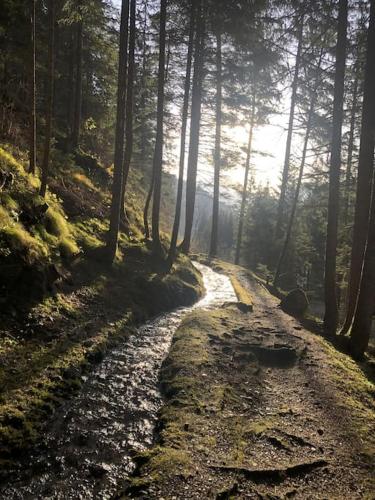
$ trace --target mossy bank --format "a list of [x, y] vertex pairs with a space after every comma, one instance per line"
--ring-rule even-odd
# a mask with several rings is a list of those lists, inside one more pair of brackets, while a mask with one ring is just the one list
[[163, 311], [195, 302], [203, 292], [201, 277], [188, 258], [180, 256], [170, 272], [164, 272], [164, 264], [154, 258], [148, 244], [142, 241], [142, 207], [145, 194], [138, 179], [131, 178], [128, 199], [128, 215], [130, 223], [127, 233], [121, 233], [119, 251], [115, 264], [109, 268], [96, 259], [96, 249], [104, 244], [108, 221], [110, 170], [96, 164], [95, 173], [90, 173], [68, 157], [57, 160], [51, 181], [51, 190], [45, 200], [38, 196], [39, 179], [26, 172], [27, 156], [5, 144], [0, 150], [1, 171], [11, 174], [9, 185], [1, 192], [0, 237], [2, 244], [0, 259], [1, 274], [0, 385], [0, 463], [5, 472], [13, 467], [26, 448], [36, 442], [40, 433], [58, 406], [75, 394], [92, 365], [100, 361], [107, 350], [131, 334], [134, 326]]

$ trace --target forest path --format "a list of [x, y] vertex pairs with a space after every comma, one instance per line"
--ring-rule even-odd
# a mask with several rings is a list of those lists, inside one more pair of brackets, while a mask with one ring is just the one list
[[[250, 498], [261, 499], [301, 498], [308, 499], [375, 498], [373, 453], [375, 449], [374, 388], [357, 365], [348, 356], [337, 351], [322, 338], [304, 329], [298, 321], [284, 313], [278, 306], [279, 301], [245, 271], [238, 267], [225, 267], [253, 296], [253, 313], [242, 313], [231, 304], [206, 316], [198, 313], [177, 332], [177, 341], [167, 361], [167, 401], [162, 416], [161, 446], [155, 448], [148, 463], [140, 468], [134, 483], [125, 493], [125, 498], [208, 499]], [[194, 349], [198, 338], [206, 353], [205, 361], [193, 367], [194, 361], [179, 361]], [[188, 381], [181, 391], [184, 379], [179, 378], [180, 372]]]
[[196, 264], [203, 276], [206, 294], [192, 306], [178, 308], [170, 312], [163, 313], [136, 329], [130, 337], [108, 353], [103, 361], [86, 379], [82, 388], [76, 397], [57, 410], [46, 429], [43, 439], [35, 448], [30, 450], [21, 468], [14, 471], [4, 485], [0, 487], [0, 498], [23, 500], [46, 499], [112, 499], [123, 482], [134, 469], [133, 456], [152, 445], [158, 412], [163, 403], [159, 388], [159, 374], [162, 363], [169, 350], [174, 333], [185, 316], [194, 310], [215, 308], [227, 301], [236, 301], [236, 296], [229, 278], [203, 265]]
[[277, 426], [267, 437], [261, 436], [253, 442], [253, 455], [261, 457], [262, 467], [281, 468], [292, 458], [294, 463], [300, 463], [323, 459], [329, 464], [324, 469], [316, 469], [314, 473], [306, 476], [305, 481], [298, 488], [290, 490], [290, 496], [317, 498], [363, 498], [370, 495], [371, 488], [363, 486], [374, 472], [365, 459], [375, 450], [374, 445], [374, 388], [361, 392], [367, 381], [358, 367], [347, 355], [338, 352], [321, 338], [302, 327], [298, 320], [284, 313], [279, 306], [279, 301], [254, 279], [240, 272], [241, 283], [253, 294], [254, 312], [249, 327], [262, 334], [266, 333], [267, 339], [266, 344], [284, 346], [294, 349], [298, 354], [298, 362], [290, 369], [272, 368], [264, 369], [262, 411], [271, 415], [278, 415]]

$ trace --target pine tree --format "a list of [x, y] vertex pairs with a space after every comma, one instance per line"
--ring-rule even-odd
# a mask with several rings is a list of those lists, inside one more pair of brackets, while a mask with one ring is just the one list
[[325, 305], [324, 330], [327, 335], [332, 335], [336, 332], [338, 321], [337, 284], [336, 268], [339, 212], [340, 178], [343, 111], [345, 70], [347, 38], [348, 12], [348, 0], [339, 0], [338, 32], [337, 36], [335, 80], [334, 89], [334, 104], [332, 126], [331, 158], [330, 162], [329, 181], [328, 217], [326, 245], [325, 276]]
[[155, 147], [153, 163], [153, 198], [152, 221], [152, 228], [153, 250], [158, 255], [162, 255], [162, 249], [159, 228], [162, 179], [163, 156], [164, 130], [163, 124], [164, 120], [165, 80], [166, 39], [166, 19], [167, 15], [166, 8], [166, 0], [161, 0], [160, 9], [159, 53], [158, 86], [157, 121], [157, 126]]
[[214, 185], [213, 200], [212, 223], [211, 236], [209, 254], [211, 258], [217, 257], [218, 237], [219, 213], [220, 178], [221, 160], [222, 106], [222, 34], [219, 26], [216, 32], [216, 129], [215, 138], [214, 161]]
[[194, 37], [195, 25], [195, 7], [194, 0], [191, 0], [189, 33], [188, 46], [184, 92], [184, 96], [181, 121], [181, 141], [180, 148], [179, 169], [177, 190], [175, 215], [168, 258], [170, 265], [174, 262], [176, 253], [177, 241], [180, 224], [184, 176], [185, 156], [187, 127], [189, 104], [191, 81], [191, 75]]
[[125, 124], [126, 85], [127, 52], [128, 38], [129, 6], [129, 0], [122, 0], [120, 34], [118, 74], [117, 100], [116, 121], [115, 149], [114, 156], [114, 171], [112, 187], [112, 196], [110, 216], [110, 224], [107, 241], [107, 255], [108, 261], [112, 263], [115, 257], [117, 249], [120, 218], [120, 208], [123, 177], [124, 140]]
[[46, 103], [47, 103], [46, 114], [46, 123], [45, 136], [44, 151], [42, 167], [42, 175], [40, 191], [40, 196], [45, 197], [47, 188], [50, 164], [50, 154], [52, 134], [53, 109], [54, 97], [55, 69], [55, 25], [56, 9], [55, 0], [49, 0], [48, 8], [49, 18], [48, 50], [48, 81], [47, 83], [48, 87]]
[[[371, 172], [373, 180], [372, 187], [372, 203], [370, 212], [369, 223], [360, 226], [355, 233], [360, 234], [359, 228], [364, 232], [368, 226], [367, 239], [367, 244], [364, 256], [363, 267], [361, 275], [361, 281], [351, 335], [351, 350], [356, 357], [360, 357], [364, 354], [369, 341], [374, 310], [375, 284], [375, 185], [374, 158], [375, 136], [375, 95], [374, 91], [375, 85], [375, 0], [372, 0], [368, 33], [367, 50], [367, 56], [363, 106], [361, 139], [359, 163], [359, 172]], [[357, 196], [357, 210], [363, 194], [361, 190], [362, 185], [358, 183]], [[359, 220], [357, 214], [357, 225]]]
[[201, 115], [202, 96], [204, 51], [205, 25], [205, 9], [202, 9], [202, 0], [197, 0], [197, 27], [195, 40], [194, 59], [194, 70], [192, 96], [189, 152], [187, 172], [186, 195], [186, 215], [184, 239], [181, 245], [182, 251], [187, 254], [190, 250], [195, 204], [197, 173], [199, 150]]

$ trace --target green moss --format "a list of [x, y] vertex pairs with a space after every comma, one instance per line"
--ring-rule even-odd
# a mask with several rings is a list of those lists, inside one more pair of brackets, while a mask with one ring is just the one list
[[68, 224], [64, 216], [60, 213], [52, 208], [49, 208], [46, 214], [45, 222], [47, 231], [51, 234], [55, 236], [62, 237], [66, 237], [69, 233], [69, 229]]
[[59, 247], [60, 255], [64, 258], [70, 258], [79, 253], [79, 249], [75, 241], [71, 239], [67, 238], [62, 238], [59, 243]]
[[45, 246], [28, 232], [26, 231], [20, 223], [13, 223], [12, 225], [8, 225], [2, 228], [1, 232], [7, 243], [12, 251], [16, 251], [21, 253], [29, 263], [35, 262], [35, 261], [46, 258], [48, 255], [48, 248]]

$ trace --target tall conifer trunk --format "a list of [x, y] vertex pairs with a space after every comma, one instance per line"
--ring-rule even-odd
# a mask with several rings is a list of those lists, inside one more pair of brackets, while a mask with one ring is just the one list
[[244, 181], [242, 193], [241, 206], [240, 211], [236, 245], [235, 264], [239, 264], [240, 260], [242, 243], [243, 231], [245, 212], [248, 195], [248, 191], [249, 177], [251, 161], [252, 151], [253, 135], [255, 123], [255, 92], [253, 98], [251, 114], [249, 133], [248, 144], [247, 149], [245, 169]]
[[48, 180], [50, 159], [50, 152], [52, 132], [53, 109], [54, 93], [55, 65], [55, 23], [56, 11], [55, 0], [49, 0], [48, 8], [49, 12], [48, 59], [48, 74], [46, 107], [46, 118], [45, 139], [42, 169], [42, 175], [40, 191], [40, 195], [44, 197], [46, 193]]
[[181, 140], [180, 148], [179, 171], [177, 190], [175, 215], [168, 258], [170, 265], [172, 265], [175, 259], [178, 235], [180, 226], [182, 199], [184, 179], [185, 154], [186, 144], [187, 123], [188, 119], [189, 100], [191, 83], [191, 74], [194, 36], [195, 24], [195, 9], [194, 0], [191, 0], [191, 8], [188, 47], [187, 60], [185, 81], [184, 88], [184, 97], [182, 113]]
[[297, 209], [298, 203], [306, 160], [307, 150], [312, 128], [313, 120], [315, 109], [318, 89], [321, 82], [320, 72], [323, 54], [323, 48], [320, 54], [318, 65], [318, 75], [315, 83], [315, 87], [312, 94], [310, 104], [308, 115], [303, 149], [299, 172], [292, 208], [290, 215], [282, 249], [279, 258], [274, 279], [274, 287], [278, 286], [283, 263], [285, 259], [289, 245], [291, 237]]
[[29, 172], [33, 174], [35, 173], [36, 163], [36, 0], [32, 0], [31, 9], [31, 55], [30, 88], [30, 136], [29, 159]]
[[126, 85], [127, 54], [128, 36], [129, 6], [129, 0], [122, 0], [120, 34], [118, 72], [117, 93], [116, 127], [115, 136], [114, 166], [114, 170], [112, 186], [112, 196], [110, 216], [110, 226], [107, 241], [107, 256], [109, 262], [113, 262], [116, 254], [120, 219], [120, 208], [123, 177], [124, 140], [125, 124]]
[[160, 23], [159, 46], [158, 92], [157, 113], [157, 126], [155, 147], [153, 163], [154, 181], [152, 216], [152, 229], [153, 249], [156, 254], [160, 255], [162, 251], [159, 228], [161, 196], [163, 156], [164, 131], [163, 127], [164, 119], [165, 81], [166, 43], [166, 18], [167, 14], [166, 9], [167, 0], [161, 0], [160, 5]]
[[[361, 275], [361, 281], [351, 335], [351, 351], [357, 357], [361, 357], [367, 348], [371, 332], [372, 318], [374, 314], [375, 296], [375, 184], [374, 161], [375, 133], [375, 19], [375, 0], [371, 0], [370, 20], [368, 33], [367, 54], [364, 94], [361, 141], [360, 152], [359, 169], [372, 169], [373, 184], [372, 187], [372, 201], [368, 229], [367, 244], [364, 257], [363, 269]], [[361, 193], [357, 191], [358, 200], [361, 200]], [[361, 226], [363, 231], [366, 225]]]
[[211, 236], [209, 252], [210, 258], [217, 257], [218, 241], [219, 209], [220, 185], [221, 153], [221, 139], [222, 117], [222, 37], [221, 32], [218, 30], [216, 34], [216, 128], [215, 139], [214, 162], [214, 183], [213, 202], [212, 221]]
[[75, 76], [74, 109], [71, 145], [73, 151], [78, 148], [79, 143], [81, 126], [82, 108], [82, 70], [83, 48], [83, 20], [82, 18], [83, 14], [81, 8], [82, 4], [80, 1], [79, 6], [80, 10], [79, 11], [80, 18], [76, 26], [76, 42], [75, 57], [76, 61]]
[[186, 214], [184, 238], [180, 248], [185, 254], [189, 253], [190, 248], [195, 206], [198, 157], [199, 153], [199, 139], [201, 119], [202, 90], [203, 80], [203, 61], [205, 21], [204, 21], [205, 9], [202, 9], [202, 0], [197, 0], [197, 25], [194, 54], [194, 70], [192, 94], [192, 104], [190, 130], [189, 155], [188, 160], [186, 190]]
[[325, 268], [325, 305], [324, 330], [327, 335], [334, 335], [336, 331], [338, 322], [337, 282], [336, 268], [338, 233], [341, 157], [342, 133], [343, 113], [344, 87], [346, 56], [348, 16], [348, 0], [339, 0], [338, 32], [337, 36], [336, 55], [336, 65], [335, 76], [332, 132], [331, 153], [329, 176], [328, 215], [326, 245]]
[[301, 61], [303, 42], [304, 16], [302, 14], [300, 22], [298, 36], [298, 45], [294, 71], [290, 109], [289, 115], [288, 130], [286, 144], [284, 163], [282, 175], [282, 180], [278, 205], [275, 233], [276, 238], [280, 238], [282, 234], [282, 228], [284, 220], [285, 206], [285, 201], [289, 177], [290, 158], [294, 124], [295, 111], [299, 78], [299, 72]]
[[[352, 324], [357, 302], [368, 233], [368, 229], [369, 213], [371, 201], [373, 170], [373, 141], [375, 125], [374, 99], [375, 77], [375, 70], [373, 42], [374, 32], [373, 24], [370, 24], [368, 35], [363, 104], [361, 132], [355, 208], [353, 235], [348, 293], [348, 301], [346, 317], [341, 333], [344, 335], [349, 331]], [[374, 4], [374, 0], [371, 3], [371, 13], [373, 16]], [[372, 23], [375, 21], [371, 18]]]
[[129, 45], [127, 83], [126, 108], [125, 131], [125, 149], [123, 165], [123, 177], [121, 197], [120, 208], [120, 216], [121, 220], [128, 224], [125, 209], [125, 193], [133, 150], [133, 102], [134, 98], [133, 95], [135, 72], [135, 51], [136, 29], [136, 0], [131, 0], [130, 5], [130, 20]]

